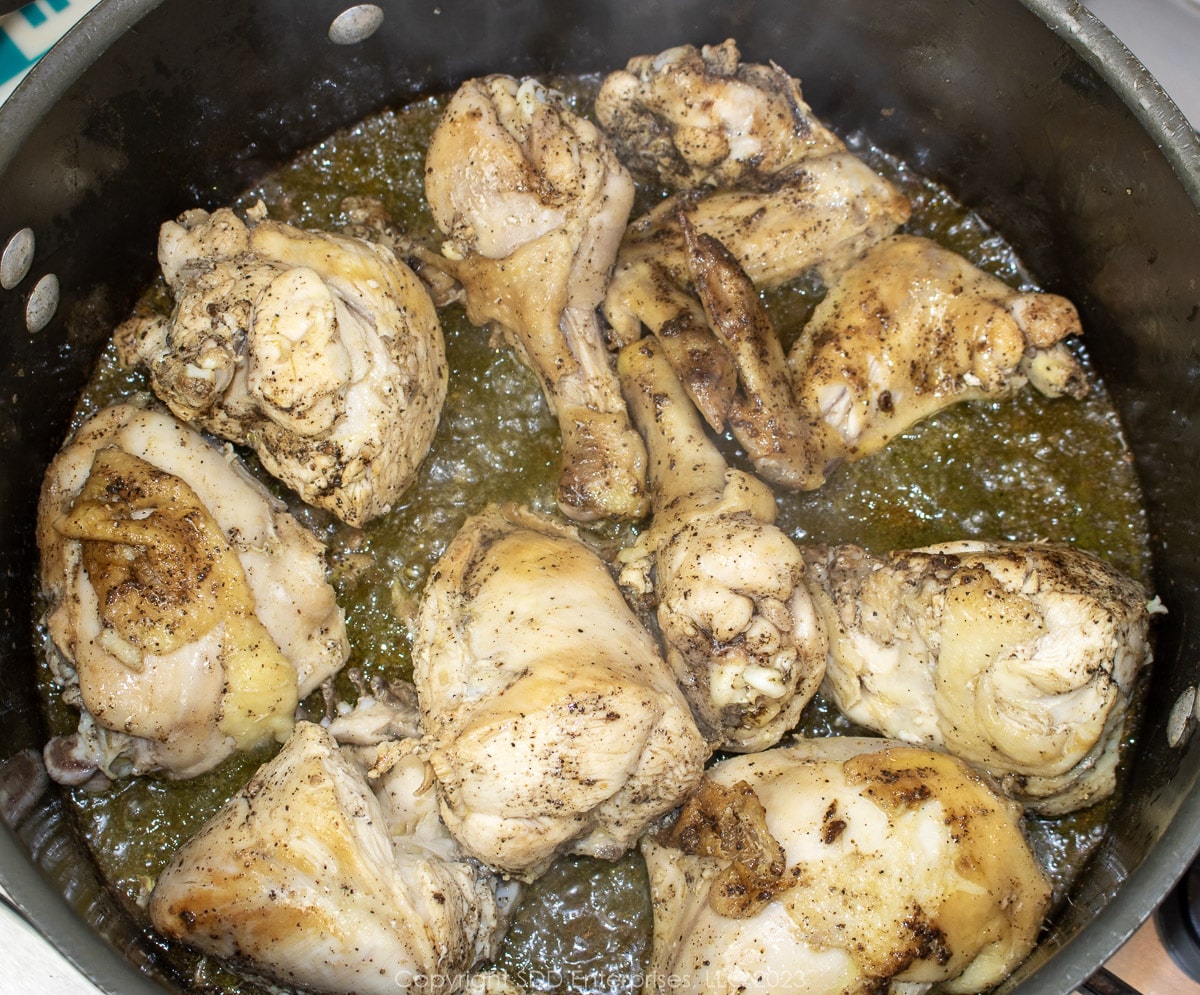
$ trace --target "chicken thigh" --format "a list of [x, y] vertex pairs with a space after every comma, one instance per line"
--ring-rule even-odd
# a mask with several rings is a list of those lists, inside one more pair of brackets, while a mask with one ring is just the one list
[[117, 349], [123, 364], [147, 366], [153, 389], [179, 417], [221, 437], [254, 449], [266, 469], [308, 501], [356, 527], [386, 512], [412, 481], [433, 440], [448, 385], [443, 337], [432, 301], [417, 277], [384, 246], [338, 234], [310, 232], [263, 218], [258, 210], [245, 222], [227, 208], [210, 214], [198, 209], [162, 226], [158, 247], [162, 273], [177, 302], [171, 317], [138, 315], [116, 330]]
[[707, 432], [655, 339], [649, 337], [624, 348], [617, 363], [632, 415], [647, 442], [653, 517], [634, 545], [622, 551], [620, 582], [636, 597], [652, 594], [669, 663], [703, 730], [716, 748], [737, 751], [761, 750], [774, 745], [794, 725], [823, 678], [827, 645], [824, 626], [803, 580], [804, 564], [797, 546], [774, 524], [777, 508], [771, 489], [753, 476], [729, 467]]
[[512, 877], [532, 879], [561, 851], [614, 859], [629, 848], [650, 822], [678, 804], [700, 778], [708, 752], [687, 705], [655, 643], [623, 599], [606, 565], [570, 531], [515, 508], [492, 509], [468, 519], [437, 565], [422, 597], [413, 646], [414, 674], [425, 734], [422, 746], [436, 774], [445, 824], [469, 854]]
[[813, 426], [814, 486], [819, 486], [832, 466], [873, 453], [917, 422], [961, 400], [1005, 397], [1029, 383], [1047, 396], [1084, 396], [1088, 389], [1086, 375], [1064, 339], [1082, 334], [1078, 313], [1069, 300], [1049, 293], [1019, 292], [929, 239], [898, 234], [873, 246], [833, 284], [789, 354], [797, 405]]
[[654, 940], [647, 992], [786, 995], [918, 995], [936, 984], [946, 993], [980, 992], [1001, 981], [1033, 948], [1050, 899], [1050, 885], [1023, 836], [1020, 806], [997, 794], [987, 781], [956, 758], [886, 740], [826, 737], [717, 763], [671, 831], [643, 841], [654, 909]]
[[634, 183], [592, 124], [572, 113], [554, 92], [533, 81], [496, 75], [466, 82], [454, 95], [429, 143], [424, 184], [433, 219], [445, 234], [445, 266], [463, 285], [468, 316], [476, 325], [494, 324], [538, 378], [562, 432], [562, 463], [557, 502], [565, 515], [578, 521], [640, 518], [646, 511], [644, 447], [629, 421], [610, 363], [597, 311], [633, 201]]
[[802, 98], [799, 83], [777, 65], [742, 64], [736, 43], [731, 38], [716, 46], [682, 45], [657, 54], [631, 58], [625, 69], [606, 76], [595, 101], [596, 116], [620, 158], [636, 173], [651, 175], [677, 190], [706, 185], [723, 188], [759, 186], [806, 158], [843, 150], [843, 142], [817, 119]]
[[[445, 832], [429, 821], [420, 772], [403, 783], [394, 780], [391, 812], [380, 806], [365, 777], [321, 727], [302, 721], [282, 750], [173, 857], [156, 882], [149, 905], [150, 919], [161, 933], [213, 955], [232, 959], [283, 982], [329, 992], [386, 993], [413, 991], [451, 994], [467, 988], [470, 968], [493, 957], [503, 931], [502, 903], [497, 899], [497, 879], [460, 854]], [[396, 812], [406, 800], [411, 806], [412, 819], [397, 818]]]
[[992, 773], [1006, 791], [1035, 811], [1057, 816], [1108, 796], [1114, 788], [1116, 763], [1135, 683], [1150, 661], [1148, 600], [1141, 586], [1086, 552], [1047, 543], [1007, 544], [966, 541], [874, 556], [855, 546], [806, 548], [809, 581], [825, 619], [830, 642], [824, 690], [851, 720], [890, 737], [946, 750]]
[[82, 783], [98, 771], [109, 777], [163, 770], [173, 777], [190, 777], [212, 768], [236, 749], [288, 737], [297, 701], [339, 670], [350, 653], [343, 618], [326, 578], [323, 546], [294, 520], [231, 456], [144, 399], [107, 407], [86, 422], [52, 462], [42, 487], [37, 526], [43, 589], [50, 601], [46, 626], [63, 659], [54, 661], [65, 700], [82, 711], [78, 733], [50, 741], [45, 754], [52, 776], [66, 783]]

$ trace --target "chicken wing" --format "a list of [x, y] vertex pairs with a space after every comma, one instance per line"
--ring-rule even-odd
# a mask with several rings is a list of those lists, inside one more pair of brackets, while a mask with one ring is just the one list
[[1148, 600], [1141, 586], [1086, 552], [1054, 544], [1007, 544], [966, 541], [874, 556], [855, 546], [805, 549], [809, 581], [825, 619], [830, 645], [824, 689], [851, 720], [886, 735], [945, 750], [992, 772], [1006, 791], [1037, 812], [1054, 815], [1083, 807], [1108, 795], [1114, 788], [1116, 763], [1135, 683], [1150, 661]]
[[564, 514], [577, 521], [640, 518], [646, 511], [644, 447], [629, 421], [611, 366], [597, 312], [633, 200], [634, 184], [593, 124], [572, 113], [554, 93], [536, 82], [497, 75], [466, 82], [454, 95], [429, 143], [424, 184], [433, 219], [448, 237], [443, 247], [447, 267], [464, 287], [468, 317], [477, 325], [496, 325], [522, 359], [536, 374], [562, 432], [562, 465], [557, 499]]
[[898, 234], [873, 246], [833, 284], [789, 354], [798, 406], [813, 426], [814, 459], [818, 468], [816, 486], [839, 461], [854, 460], [876, 451], [917, 422], [950, 405], [966, 399], [1005, 397], [1029, 383], [1046, 395], [1082, 397], [1088, 390], [1086, 375], [1064, 339], [1082, 334], [1078, 313], [1069, 300], [1053, 294], [1017, 291], [929, 239]]
[[725, 188], [758, 186], [807, 158], [843, 150], [843, 142], [819, 121], [802, 98], [799, 83], [777, 65], [743, 64], [733, 38], [717, 46], [679, 46], [654, 55], [631, 58], [625, 69], [606, 76], [595, 101], [596, 117], [622, 160], [637, 174], [651, 176], [676, 189], [707, 185]]
[[812, 488], [815, 469], [810, 447], [814, 423], [795, 405], [790, 372], [779, 337], [754, 287], [728, 250], [712, 236], [696, 233], [685, 217], [681, 217], [692, 278], [712, 332], [732, 357], [737, 370], [737, 385], [725, 414], [726, 423], [758, 473], [768, 481], [796, 491]]
[[355, 527], [386, 512], [412, 481], [433, 440], [448, 385], [442, 333], [432, 301], [417, 277], [384, 246], [342, 235], [311, 232], [265, 219], [259, 210], [246, 223], [227, 208], [210, 214], [197, 209], [161, 226], [159, 262], [176, 302], [171, 317], [136, 315], [116, 331], [121, 362], [148, 367], [153, 389], [179, 417], [221, 437], [253, 448], [266, 468], [309, 503], [328, 510]]
[[636, 596], [652, 594], [669, 664], [703, 729], [716, 748], [738, 751], [760, 750], [773, 745], [792, 727], [822, 681], [827, 645], [823, 624], [803, 581], [804, 565], [798, 548], [774, 523], [777, 508], [771, 489], [753, 476], [729, 467], [709, 437], [655, 338], [646, 338], [623, 349], [617, 363], [632, 415], [648, 444], [653, 517], [634, 545], [622, 551], [620, 582]]
[[764, 191], [728, 190], [704, 194], [684, 193], [667, 199], [628, 226], [603, 306], [613, 341], [620, 347], [640, 338], [646, 328], [658, 337], [687, 390], [713, 430], [722, 431], [739, 389], [738, 378], [753, 379], [713, 331], [696, 296], [691, 255], [683, 227], [688, 222], [695, 233], [723, 245], [745, 276], [760, 290], [778, 286], [813, 270], [829, 281], [866, 248], [891, 233], [909, 217], [909, 202], [895, 187], [849, 153], [836, 153], [809, 160]]
[[[789, 995], [865, 995], [877, 992], [923, 992], [935, 984], [946, 993], [980, 992], [999, 982], [1032, 950], [1050, 899], [1050, 886], [1023, 836], [1020, 806], [997, 794], [987, 781], [956, 758], [886, 740], [827, 737], [721, 761], [708, 772], [714, 785], [686, 805], [673, 831], [643, 842], [654, 907], [654, 940], [647, 992]], [[744, 881], [754, 882], [755, 894], [747, 896]]]
[[669, 197], [629, 225], [620, 245], [613, 277], [604, 300], [604, 312], [621, 345], [640, 336], [642, 323], [653, 331], [679, 309], [673, 302], [689, 285], [687, 253], [678, 215], [684, 214], [698, 232], [712, 236], [727, 248], [758, 289], [777, 287], [814, 269], [827, 283], [877, 241], [889, 235], [910, 217], [911, 207], [906, 197], [891, 183], [847, 151], [811, 159], [764, 190], [685, 191]]
[[212, 768], [236, 749], [288, 737], [297, 701], [342, 667], [349, 652], [343, 617], [326, 578], [323, 546], [294, 520], [231, 456], [144, 399], [107, 407], [85, 423], [48, 468], [39, 503], [38, 526], [42, 585], [51, 602], [46, 626], [63, 659], [56, 662], [66, 701], [82, 710], [79, 732], [52, 740], [45, 749], [48, 769], [59, 781], [78, 784], [99, 772], [108, 777], [162, 770], [174, 777], [190, 777]]
[[[390, 993], [409, 991], [455, 993], [467, 987], [470, 968], [493, 957], [503, 931], [502, 904], [496, 899], [497, 879], [460, 855], [443, 829], [432, 828], [425, 817], [406, 823], [384, 811], [362, 773], [341, 752], [331, 736], [313, 723], [301, 722], [278, 755], [258, 771], [248, 784], [175, 855], [156, 881], [149, 905], [150, 918], [158, 931], [210, 954], [238, 961], [283, 982], [329, 992]], [[392, 789], [423, 813], [420, 772], [402, 790], [394, 779]]]
[[465, 850], [487, 864], [517, 878], [534, 878], [561, 851], [613, 859], [628, 849], [651, 821], [675, 806], [699, 780], [708, 752], [685, 701], [653, 640], [625, 602], [606, 565], [569, 530], [513, 508], [493, 509], [468, 519], [435, 568], [422, 598], [413, 645], [414, 674], [425, 733], [423, 747], [436, 774], [444, 821]]

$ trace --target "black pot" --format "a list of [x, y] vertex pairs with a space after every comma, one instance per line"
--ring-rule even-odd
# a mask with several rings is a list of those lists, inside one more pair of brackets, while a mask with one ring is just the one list
[[[1196, 135], [1136, 61], [1078, 3], [1050, 0], [732, 0], [722, 5], [683, 0], [558, 2], [554, 0], [381, 0], [386, 14], [380, 31], [355, 45], [332, 43], [327, 29], [346, 4], [337, 0], [104, 0], [32, 73], [0, 113], [0, 246], [27, 227], [37, 240], [31, 271], [12, 289], [0, 290], [0, 511], [3, 686], [0, 690], [0, 799], [10, 831], [0, 832], [0, 882], [45, 933], [104, 990], [139, 991], [184, 984], [164, 973], [154, 939], [143, 934], [108, 895], [56, 789], [28, 777], [46, 735], [35, 695], [32, 595], [36, 490], [45, 466], [65, 435], [72, 405], [111, 329], [154, 273], [157, 225], [189, 206], [219, 206], [268, 168], [344, 123], [480, 73], [611, 69], [635, 54], [735, 37], [748, 61], [775, 59], [802, 78], [807, 99], [839, 131], [857, 130], [947, 185], [1005, 234], [1046, 287], [1075, 299], [1084, 315], [1088, 346], [1120, 409], [1145, 491], [1154, 546], [1156, 591], [1171, 611], [1157, 626], [1157, 656], [1145, 721], [1114, 826], [1035, 953], [1004, 988], [1066, 994], [1096, 969], [1142, 922], [1188, 866], [1200, 843], [1194, 696], [1200, 677], [1200, 533], [1195, 496], [1200, 437], [1200, 150]], [[29, 331], [26, 303], [36, 283], [56, 276], [61, 295], [45, 329]]]

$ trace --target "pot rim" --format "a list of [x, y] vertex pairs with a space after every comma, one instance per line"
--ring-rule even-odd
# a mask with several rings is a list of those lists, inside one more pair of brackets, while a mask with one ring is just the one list
[[1200, 210], [1200, 131], [1194, 127], [1153, 75], [1110, 29], [1079, 0], [1019, 0], [1094, 69], [1135, 116], [1172, 167], [1194, 205]]
[[[1143, 923], [1195, 860], [1200, 840], [1193, 827], [1200, 823], [1200, 793], [1194, 789], [1199, 771], [1193, 773], [1192, 786], [1145, 860], [1127, 871], [1118, 891], [1095, 917], [1019, 983], [1038, 986], [1039, 991], [1072, 992], [1100, 967]], [[1193, 204], [1200, 210], [1200, 135], [1139, 59], [1079, 0], [1017, 0], [1091, 66], [1136, 118], [1170, 164]], [[0, 833], [0, 883], [22, 915], [103, 993], [162, 993], [162, 987], [138, 971], [137, 966], [100, 935], [45, 878], [7, 824]], [[100, 0], [31, 70], [0, 109], [0, 175], [49, 109], [110, 46], [164, 0]]]

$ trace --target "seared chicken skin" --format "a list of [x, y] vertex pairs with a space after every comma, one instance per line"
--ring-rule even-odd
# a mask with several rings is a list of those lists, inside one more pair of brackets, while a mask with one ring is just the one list
[[413, 645], [414, 675], [425, 734], [421, 747], [436, 774], [445, 824], [468, 853], [510, 876], [532, 880], [561, 851], [614, 859], [629, 848], [650, 822], [675, 806], [699, 780], [708, 751], [684, 699], [652, 638], [625, 602], [606, 565], [570, 531], [512, 508], [494, 509], [468, 519], [435, 568], [422, 598]]
[[[150, 918], [160, 933], [214, 955], [232, 959], [283, 982], [329, 992], [390, 993], [409, 991], [453, 993], [467, 988], [470, 968], [493, 957], [504, 928], [495, 878], [461, 855], [443, 829], [430, 822], [422, 774], [392, 782], [391, 810], [383, 809], [362, 773], [318, 725], [300, 722], [284, 748], [174, 856], [157, 880], [149, 905]], [[408, 819], [396, 814], [407, 803]]]
[[712, 236], [696, 233], [685, 217], [681, 217], [692, 278], [712, 332], [732, 358], [737, 371], [737, 383], [725, 415], [726, 423], [758, 473], [768, 481], [792, 489], [807, 489], [812, 473], [810, 450], [812, 426], [795, 404], [789, 367], [774, 327], [754, 287], [728, 250]]
[[476, 325], [494, 324], [537, 377], [562, 430], [562, 462], [557, 501], [564, 514], [577, 521], [640, 518], [646, 511], [644, 447], [630, 424], [608, 355], [597, 311], [633, 201], [634, 183], [593, 124], [572, 113], [555, 93], [535, 82], [497, 75], [465, 82], [453, 97], [431, 139], [426, 158], [425, 191], [434, 220], [447, 237], [443, 247], [446, 267], [463, 285], [468, 316]]
[[719, 191], [705, 194], [683, 193], [668, 199], [628, 226], [603, 306], [613, 341], [620, 346], [640, 338], [647, 329], [659, 337], [667, 356], [711, 428], [722, 431], [739, 389], [739, 376], [747, 383], [754, 377], [712, 330], [695, 293], [692, 258], [683, 225], [689, 222], [694, 233], [720, 243], [757, 289], [776, 287], [814, 270], [828, 281], [876, 241], [890, 234], [909, 217], [909, 202], [895, 187], [849, 153], [836, 153], [809, 160], [765, 191]]
[[649, 337], [624, 348], [617, 366], [633, 417], [648, 444], [653, 518], [634, 546], [622, 551], [621, 583], [636, 597], [651, 595], [666, 646], [666, 658], [714, 748], [737, 751], [761, 750], [773, 745], [793, 727], [822, 680], [827, 646], [823, 623], [803, 580], [804, 564], [797, 546], [774, 524], [777, 508], [771, 489], [753, 476], [729, 467], [712, 441], [655, 339]]
[[104, 409], [85, 423], [49, 466], [41, 494], [38, 519], [42, 585], [51, 603], [45, 622], [63, 658], [56, 665], [66, 701], [82, 710], [78, 733], [51, 741], [44, 752], [51, 775], [66, 783], [82, 783], [97, 772], [110, 777], [161, 770], [173, 777], [191, 777], [215, 766], [237, 749], [288, 737], [297, 701], [342, 667], [349, 651], [343, 618], [325, 574], [324, 549], [233, 458], [166, 413], [133, 401]]
[[958, 401], [1008, 396], [1028, 383], [1049, 396], [1082, 397], [1088, 390], [1085, 374], [1064, 339], [1082, 334], [1078, 313], [1069, 300], [1053, 294], [1018, 291], [926, 238], [896, 235], [873, 246], [833, 284], [789, 354], [799, 409], [812, 424], [813, 487], [819, 486], [832, 466], [876, 452], [917, 422]]
[[735, 42], [731, 38], [716, 46], [685, 45], [631, 59], [625, 69], [607, 75], [594, 103], [596, 116], [620, 158], [637, 174], [651, 176], [676, 189], [707, 185], [724, 188], [759, 186], [805, 159], [844, 149], [843, 142], [819, 121], [802, 98], [799, 83], [777, 65], [742, 64]]
[[1006, 791], [1035, 811], [1056, 816], [1105, 798], [1114, 788], [1116, 763], [1135, 681], [1150, 661], [1147, 599], [1142, 587], [1086, 552], [1054, 544], [1003, 544], [966, 541], [874, 556], [855, 546], [806, 548], [810, 584], [825, 617], [830, 646], [824, 689], [850, 719], [885, 735], [946, 750], [992, 773]]
[[176, 303], [171, 317], [136, 315], [117, 330], [116, 339], [122, 363], [148, 367], [153, 389], [179, 417], [221, 437], [253, 448], [266, 469], [308, 501], [356, 527], [386, 512], [409, 485], [433, 440], [447, 388], [447, 369], [441, 330], [432, 301], [417, 277], [384, 246], [338, 234], [310, 232], [263, 218], [257, 211], [248, 224], [226, 208], [210, 214], [197, 209], [161, 226], [158, 261]]
[[641, 324], [656, 332], [677, 310], [678, 293], [689, 286], [687, 252], [678, 216], [685, 215], [697, 232], [708, 234], [727, 247], [758, 289], [777, 287], [813, 270], [829, 282], [871, 245], [890, 234], [911, 215], [910, 203], [897, 188], [847, 151], [811, 159], [764, 191], [730, 190], [676, 193], [630, 224], [622, 240], [611, 285], [604, 300], [604, 312], [620, 344], [641, 336]]
[[959, 759], [887, 740], [836, 738], [811, 740], [722, 761], [707, 772], [711, 780], [683, 810], [674, 831], [644, 842], [654, 910], [653, 953], [646, 992], [787, 995], [865, 995], [888, 992], [918, 995], [936, 984], [947, 993], [978, 993], [998, 983], [1031, 952], [1050, 899], [1050, 886], [1023, 836], [1020, 809]]

